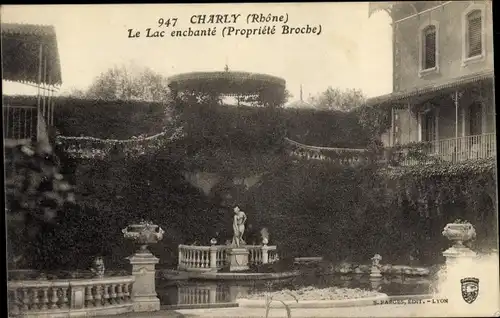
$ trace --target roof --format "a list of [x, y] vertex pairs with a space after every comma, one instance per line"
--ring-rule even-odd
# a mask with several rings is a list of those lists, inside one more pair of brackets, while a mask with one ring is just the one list
[[479, 72], [472, 74], [456, 78], [453, 79], [441, 84], [431, 84], [424, 86], [403, 91], [394, 92], [389, 94], [384, 95], [368, 99], [367, 104], [372, 105], [377, 105], [387, 103], [397, 102], [406, 99], [423, 95], [435, 93], [445, 90], [453, 89], [458, 87], [480, 81], [489, 79], [493, 79], [494, 75], [494, 70], [489, 70], [487, 71]]
[[173, 76], [168, 79], [169, 87], [176, 90], [183, 90], [185, 89], [197, 91], [215, 91], [224, 94], [250, 94], [255, 93], [263, 89], [284, 91], [287, 82], [281, 78], [265, 74], [230, 71], [223, 71], [221, 72], [199, 72], [185, 73]]
[[46, 78], [42, 78], [41, 82], [48, 85], [57, 85], [62, 83], [60, 62], [58, 49], [55, 29], [53, 26], [24, 24], [2, 23], [0, 29], [1, 29], [2, 59], [2, 79], [10, 81], [34, 83], [35, 84], [39, 82], [39, 62], [40, 46], [42, 46], [43, 56], [47, 59]]

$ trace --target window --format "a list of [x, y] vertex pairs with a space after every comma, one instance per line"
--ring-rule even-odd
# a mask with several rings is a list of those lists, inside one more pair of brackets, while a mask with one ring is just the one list
[[424, 70], [431, 69], [436, 67], [436, 58], [437, 52], [436, 47], [437, 49], [436, 41], [437, 43], [436, 32], [436, 26], [432, 25], [426, 27], [423, 31], [423, 35], [422, 40], [423, 38], [422, 55], [422, 69]]
[[482, 19], [481, 10], [474, 10], [468, 14], [466, 18], [467, 26], [466, 32], [467, 32], [466, 36], [467, 42], [467, 52], [466, 57], [469, 58], [482, 55], [483, 46], [482, 39]]

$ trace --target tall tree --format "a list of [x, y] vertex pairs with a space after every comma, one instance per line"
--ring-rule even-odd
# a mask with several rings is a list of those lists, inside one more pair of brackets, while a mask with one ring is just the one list
[[115, 66], [109, 69], [98, 76], [90, 86], [84, 95], [88, 98], [93, 98], [109, 100], [139, 100], [148, 101], [165, 102], [169, 100], [169, 95], [168, 90], [167, 79], [149, 68], [144, 68], [132, 64], [128, 65]]
[[349, 111], [357, 108], [361, 106], [366, 102], [366, 98], [362, 91], [358, 89], [349, 89], [343, 90], [336, 88], [328, 87], [325, 91], [315, 96], [309, 98], [309, 103], [315, 107], [319, 109], [325, 109], [345, 111]]

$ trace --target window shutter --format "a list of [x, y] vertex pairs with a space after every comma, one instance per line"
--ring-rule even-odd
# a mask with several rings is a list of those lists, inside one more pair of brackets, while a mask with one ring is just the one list
[[468, 57], [473, 57], [479, 55], [481, 55], [482, 51], [482, 19], [480, 10], [475, 10], [469, 14], [467, 19], [468, 23]]
[[428, 69], [436, 67], [436, 26], [429, 26], [424, 30], [424, 34], [423, 63], [423, 69]]

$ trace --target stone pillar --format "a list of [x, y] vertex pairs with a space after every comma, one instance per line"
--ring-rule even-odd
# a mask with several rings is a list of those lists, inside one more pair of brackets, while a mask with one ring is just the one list
[[150, 253], [137, 253], [128, 258], [132, 267], [132, 275], [136, 278], [132, 289], [134, 306], [133, 307], [135, 312], [151, 312], [160, 310], [160, 302], [155, 289], [155, 266], [160, 260]]
[[209, 285], [208, 286], [208, 303], [217, 303], [217, 284], [211, 284]]
[[179, 245], [178, 250], [178, 269], [183, 269], [182, 260], [183, 262], [183, 252], [180, 247]]
[[210, 259], [209, 257], [210, 267], [211, 271], [217, 271], [217, 247], [213, 245], [211, 246], [210, 247]]
[[262, 260], [263, 264], [265, 264], [269, 263], [269, 253], [268, 255], [269, 247], [267, 245], [263, 245], [262, 248]]
[[245, 248], [231, 248], [227, 250], [229, 261], [230, 271], [242, 271], [247, 270], [249, 269], [248, 262], [249, 251]]

